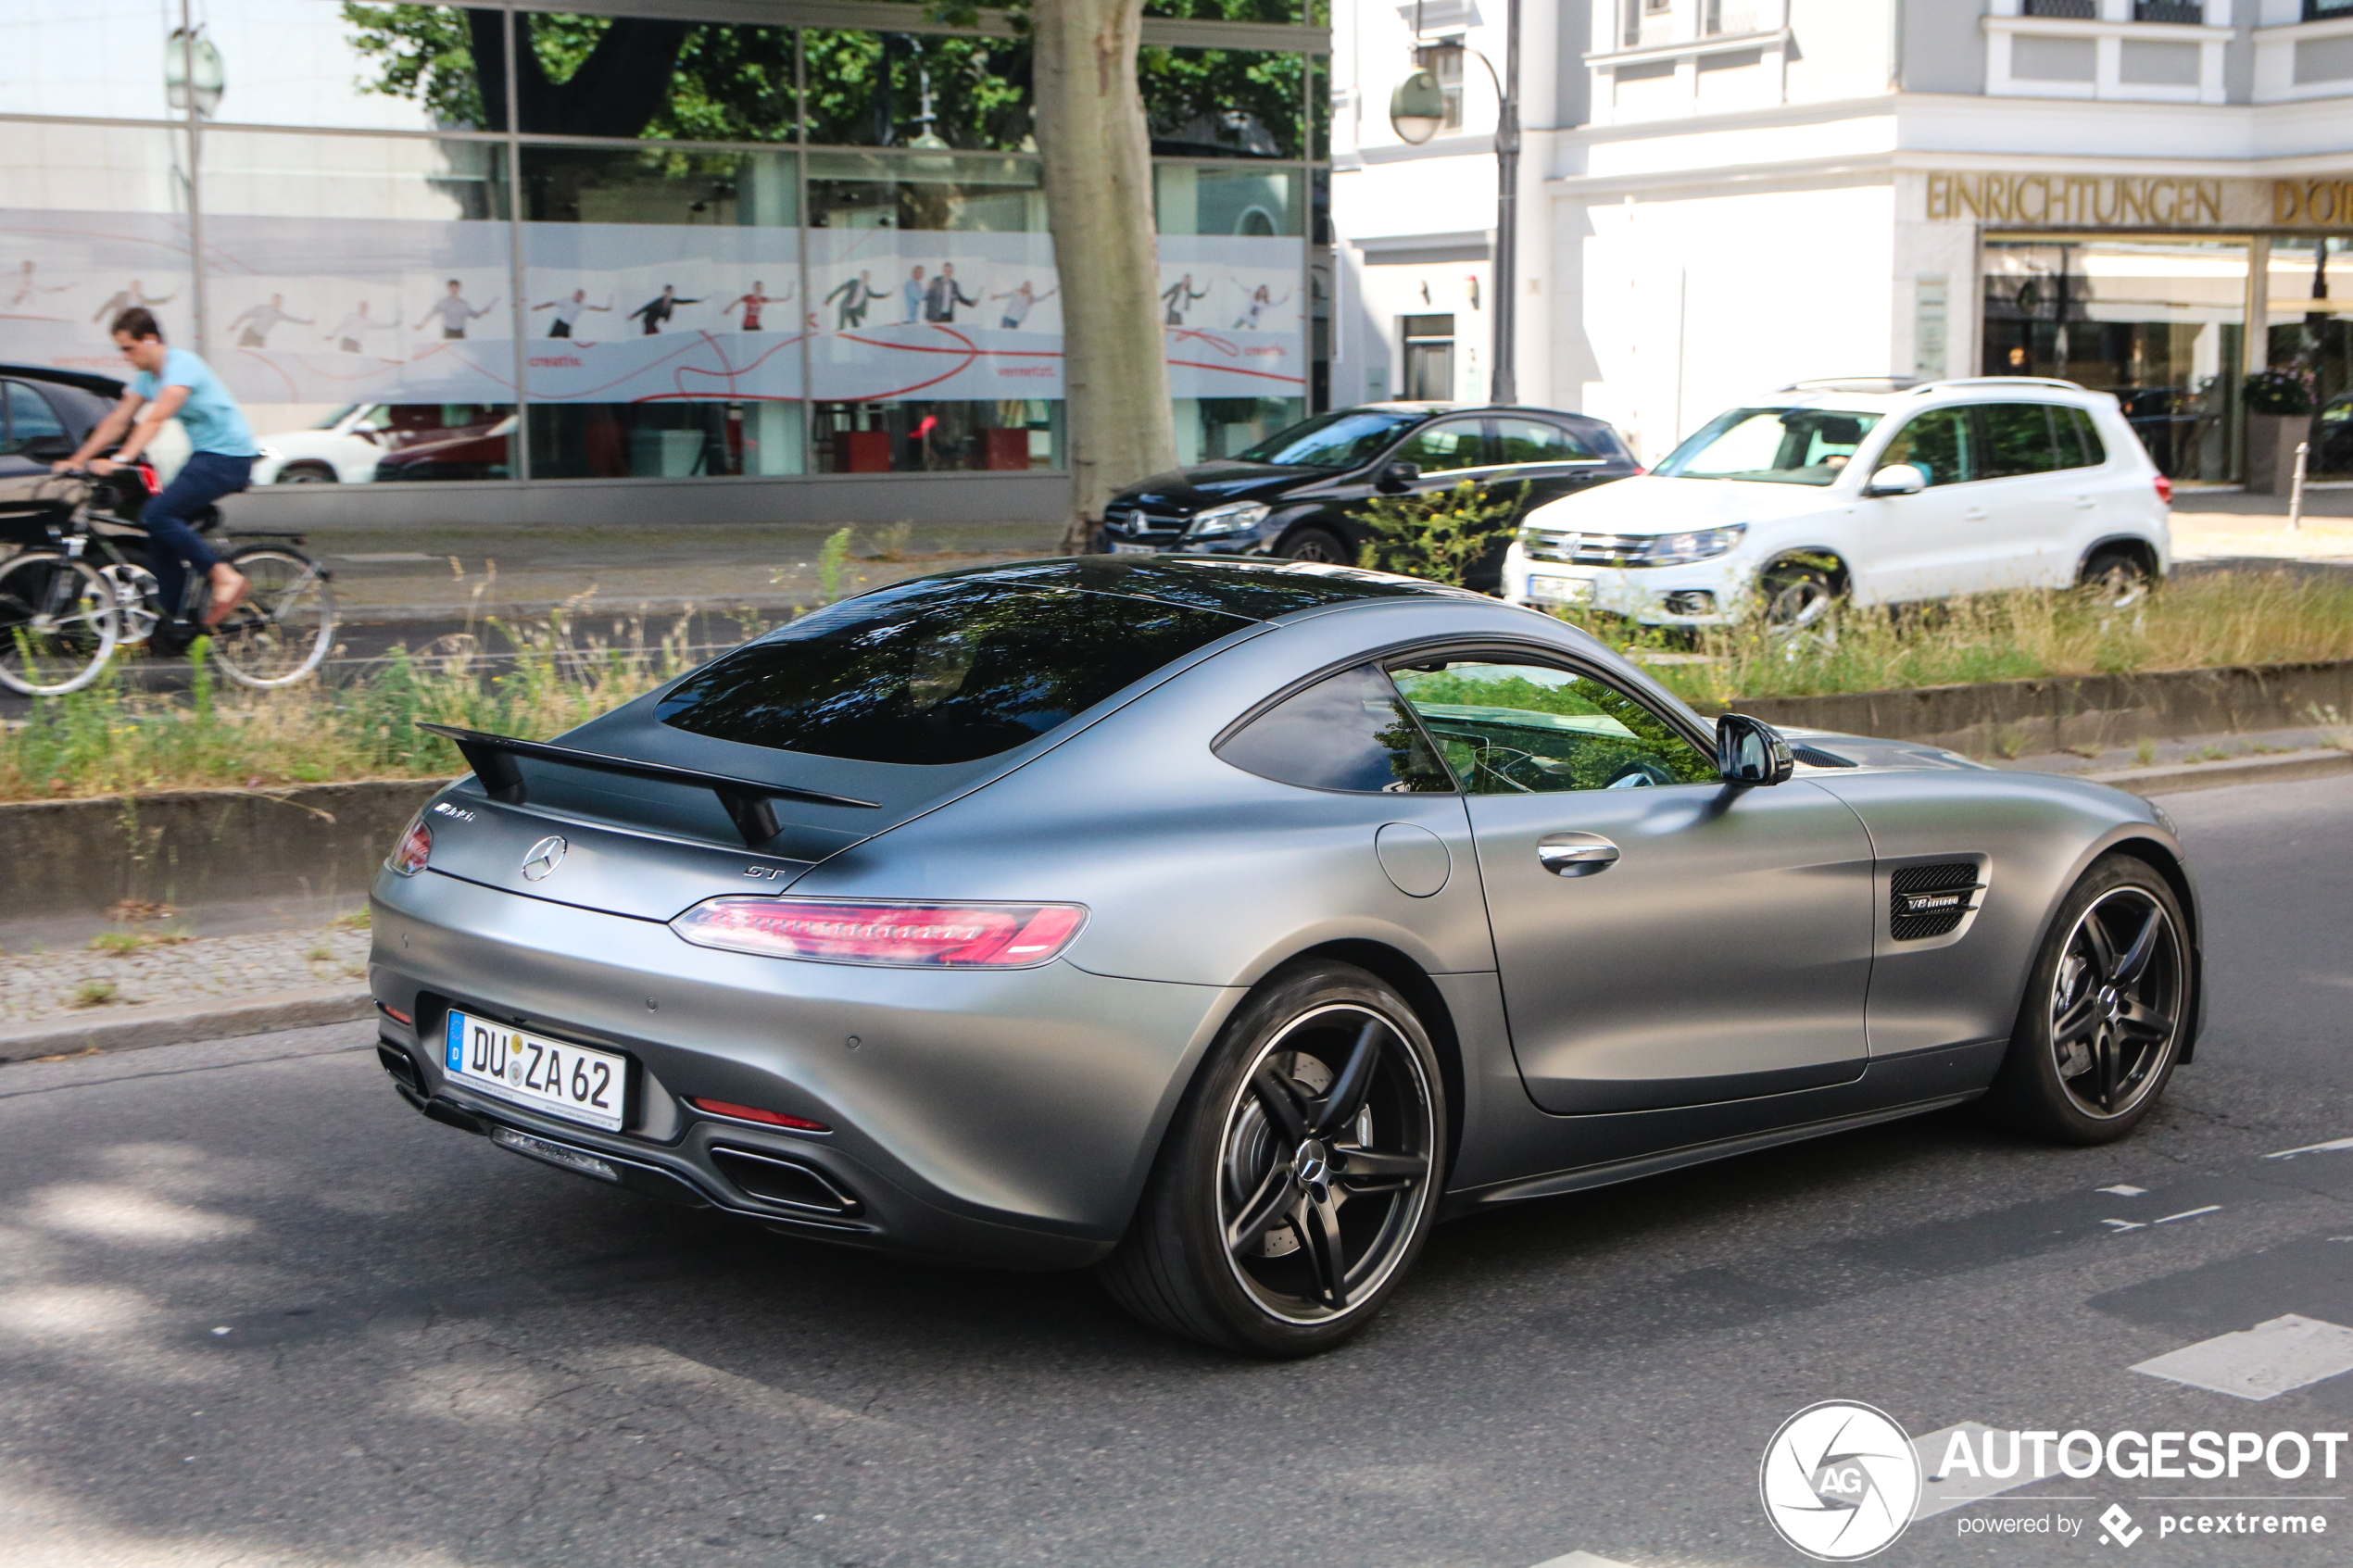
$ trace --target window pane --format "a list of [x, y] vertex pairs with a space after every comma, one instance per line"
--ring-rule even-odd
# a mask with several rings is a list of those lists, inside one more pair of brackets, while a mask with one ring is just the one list
[[1206, 20], [1235, 20], [1297, 25], [1301, 19], [1299, 0], [1145, 0], [1143, 15]]
[[2105, 446], [2095, 423], [2088, 413], [2079, 408], [2070, 408], [2070, 412], [2083, 456], [2084, 466], [2100, 466], [2108, 461]]
[[525, 132], [606, 137], [748, 142], [795, 140], [798, 121], [793, 30], [640, 18], [518, 13], [515, 18], [518, 128]]
[[1248, 396], [1176, 398], [1173, 402], [1179, 463], [1187, 464], [1226, 458], [1264, 445], [1273, 434], [1295, 426], [1306, 410], [1304, 399]]
[[1542, 421], [1504, 417], [1495, 420], [1498, 442], [1497, 461], [1504, 464], [1560, 462], [1595, 458], [1597, 455], [1564, 428]]
[[1476, 420], [1453, 420], [1432, 424], [1416, 433], [1395, 454], [1396, 460], [1415, 462], [1427, 473], [1485, 466], [1489, 460], [1480, 423]]
[[2047, 404], [1990, 404], [1978, 409], [1983, 421], [1986, 447], [1983, 478], [2020, 476], [2050, 471], [2060, 465], [2056, 456]]
[[225, 123], [326, 126], [373, 130], [506, 129], [489, 121], [474, 59], [501, 57], [503, 18], [497, 10], [407, 4], [334, 4], [330, 0], [208, 0], [197, 13], [222, 58], [224, 87], [211, 119]]
[[1063, 466], [1063, 403], [1059, 400], [991, 399], [941, 400], [916, 398], [814, 403], [813, 469], [820, 472], [983, 471], [1059, 468]]
[[27, 443], [44, 436], [61, 437], [67, 433], [54, 408], [36, 388], [22, 383], [0, 383], [0, 394], [5, 394], [6, 421], [4, 445], [0, 445], [0, 451], [12, 456], [21, 451]]
[[1376, 667], [1363, 666], [1327, 679], [1283, 701], [1217, 747], [1217, 755], [1230, 764], [1276, 782], [1335, 791], [1409, 793], [1451, 792], [1454, 786], [1387, 678]]
[[1162, 318], [1176, 418], [1179, 461], [1188, 463], [1233, 453], [1281, 429], [1305, 412], [1308, 391], [1305, 259], [1302, 184], [1295, 171], [1242, 167], [1161, 164], [1154, 170]]
[[1510, 794], [1718, 783], [1718, 766], [1677, 730], [1640, 703], [1601, 681], [1551, 667], [1468, 660], [1392, 670], [1395, 684], [1435, 738], [1454, 773], [1473, 794]]
[[0, 232], [8, 242], [0, 258], [0, 361], [58, 366], [127, 377], [132, 373], [107, 333], [107, 323], [120, 309], [141, 304], [156, 312], [169, 342], [193, 343], [193, 276], [184, 202], [186, 138], [177, 132], [129, 127], [0, 122]]
[[868, 761], [930, 765], [963, 762], [1002, 752], [1042, 735], [1164, 665], [1252, 622], [1219, 613], [1107, 594], [929, 583], [877, 591], [814, 613], [713, 662], [673, 689], [659, 705], [660, 720], [683, 730], [750, 745]]
[[[798, 219], [798, 157], [792, 152], [720, 152], [527, 146], [522, 149], [523, 216], [528, 222], [677, 225], [705, 230], [738, 227], [790, 228]], [[797, 240], [774, 240], [783, 255], [797, 257]]]
[[0, 56], [7, 65], [0, 73], [0, 113], [159, 119], [170, 114], [164, 83], [168, 35], [175, 26], [179, 9], [146, 6], [72, 6], [21, 0], [0, 10]]
[[1139, 49], [1139, 74], [1155, 157], [1299, 158], [1303, 156], [1304, 55], [1218, 49], [1175, 48], [1148, 44]]
[[1030, 101], [1031, 45], [1027, 38], [968, 38], [939, 35], [809, 30], [804, 38], [811, 142], [836, 145], [1035, 152]]
[[[242, 401], [268, 456], [256, 470], [258, 483], [509, 478], [513, 431], [515, 324], [509, 207], [502, 147], [475, 141], [208, 132], [203, 140], [208, 301], [217, 369]], [[354, 405], [386, 409], [376, 429], [318, 429], [323, 416]]]
[[1303, 207], [1299, 182], [1293, 170], [1158, 163], [1154, 168], [1155, 222], [1161, 235], [1209, 235], [1265, 238], [1303, 235]]
[[1969, 481], [1978, 477], [1974, 434], [1968, 408], [1933, 410], [1919, 416], [1898, 433], [1881, 458], [1881, 467], [1907, 463], [1919, 469], [1930, 487]]

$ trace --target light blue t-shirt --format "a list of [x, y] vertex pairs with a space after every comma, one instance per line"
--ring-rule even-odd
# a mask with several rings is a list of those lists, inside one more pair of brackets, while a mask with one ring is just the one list
[[149, 401], [157, 397], [164, 387], [185, 386], [190, 395], [177, 414], [195, 451], [235, 457], [258, 456], [258, 446], [247, 421], [229, 391], [204, 361], [189, 350], [169, 348], [161, 374], [141, 371], [133, 380], [130, 389]]

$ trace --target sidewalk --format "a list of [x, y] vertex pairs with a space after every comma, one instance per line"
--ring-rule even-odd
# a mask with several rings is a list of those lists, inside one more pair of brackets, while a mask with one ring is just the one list
[[2175, 493], [2171, 524], [2177, 562], [2229, 562], [2254, 565], [2298, 561], [2353, 566], [2353, 486], [2346, 489], [2308, 490], [2299, 531], [2286, 532], [2288, 497], [2228, 491], [2185, 490]]

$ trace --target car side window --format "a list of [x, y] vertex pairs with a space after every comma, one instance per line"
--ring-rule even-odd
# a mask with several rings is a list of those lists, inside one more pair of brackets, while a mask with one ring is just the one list
[[1564, 428], [1548, 422], [1521, 418], [1500, 418], [1494, 420], [1497, 447], [1496, 461], [1504, 465], [1599, 460], [1599, 455]]
[[1931, 409], [1918, 415], [1896, 433], [1879, 460], [1881, 467], [1906, 463], [1919, 470], [1930, 488], [1982, 478], [1969, 408]]
[[5, 447], [0, 447], [8, 456], [19, 455], [29, 442], [43, 436], [65, 437], [65, 429], [49, 402], [34, 388], [17, 382], [0, 383], [0, 392], [6, 395]]
[[2105, 445], [2090, 414], [2084, 409], [2070, 408], [2065, 411], [2070, 415], [2082, 453], [2081, 466], [2093, 467], [2104, 465], [2108, 459]]
[[1984, 435], [1984, 478], [2016, 477], [2048, 472], [2067, 465], [2059, 457], [2052, 414], [2066, 412], [2040, 403], [1987, 404], [1979, 408]]
[[1466, 659], [1400, 666], [1390, 671], [1397, 688], [1435, 740], [1453, 771], [1472, 794], [1517, 794], [1718, 783], [1718, 766], [1667, 721], [1618, 688], [1593, 677], [1548, 665]]
[[1445, 471], [1485, 466], [1488, 461], [1482, 427], [1478, 420], [1453, 420], [1431, 424], [1416, 433], [1395, 452], [1393, 459], [1416, 463], [1424, 473]]
[[1456, 788], [1385, 673], [1366, 664], [1332, 675], [1282, 700], [1216, 746], [1214, 753], [1229, 764], [1277, 782], [1323, 790], [1372, 793], [1447, 793]]

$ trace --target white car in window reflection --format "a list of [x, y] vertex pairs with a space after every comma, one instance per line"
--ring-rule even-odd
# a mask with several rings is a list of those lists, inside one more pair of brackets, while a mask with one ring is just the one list
[[1869, 607], [2019, 588], [2093, 587], [2120, 605], [2136, 599], [2170, 570], [2170, 483], [2152, 462], [2114, 396], [2053, 379], [1981, 378], [1917, 383], [1891, 379], [1800, 383], [1716, 417], [1645, 475], [1571, 495], [1529, 512], [1504, 560], [1503, 597], [1533, 608], [1586, 607], [1653, 624], [1723, 625], [1757, 614], [1780, 632], [1803, 632], [1847, 603]]
[[253, 470], [252, 483], [363, 483], [374, 481], [377, 465], [390, 448], [391, 408], [384, 404], [362, 403], [341, 407], [309, 428], [258, 436], [261, 454]]

